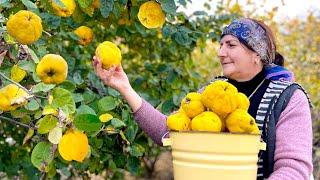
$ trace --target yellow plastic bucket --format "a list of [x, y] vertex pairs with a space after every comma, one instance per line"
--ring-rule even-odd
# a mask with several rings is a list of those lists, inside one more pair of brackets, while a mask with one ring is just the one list
[[260, 135], [242, 134], [220, 133], [187, 131], [189, 132], [180, 132], [170, 131], [170, 138], [164, 138], [162, 142], [164, 146], [171, 146], [172, 150], [173, 161], [174, 179], [177, 180], [222, 180], [252, 180], [256, 179], [257, 171], [258, 151], [266, 149], [266, 144], [260, 141]]

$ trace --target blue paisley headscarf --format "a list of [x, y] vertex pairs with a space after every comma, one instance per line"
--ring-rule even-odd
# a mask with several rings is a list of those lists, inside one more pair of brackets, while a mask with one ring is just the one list
[[246, 18], [243, 18], [232, 21], [231, 24], [225, 27], [222, 33], [221, 38], [225, 35], [232, 35], [236, 37], [240, 42], [250, 49], [258, 53], [261, 59], [265, 66], [264, 66], [266, 74], [266, 79], [277, 80], [282, 80], [293, 81], [294, 79], [293, 73], [288, 70], [282, 66], [275, 65], [274, 62], [276, 50], [273, 44], [271, 44], [271, 48], [268, 47], [268, 37], [266, 32], [264, 28], [254, 21], [250, 19]]

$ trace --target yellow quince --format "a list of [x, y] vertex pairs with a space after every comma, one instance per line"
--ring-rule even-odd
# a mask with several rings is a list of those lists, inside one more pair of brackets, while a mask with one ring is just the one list
[[[260, 131], [257, 125], [254, 125], [254, 128], [252, 132], [250, 133], [253, 134], [259, 135], [260, 133]], [[256, 123], [255, 122], [255, 124], [256, 124]]]
[[19, 43], [24, 44], [31, 44], [35, 42], [41, 37], [42, 33], [42, 21], [40, 17], [34, 13], [30, 11], [24, 10], [20, 10], [15, 14], [9, 17], [9, 19], [7, 22], [6, 27], [9, 34], [11, 36], [16, 39]]
[[5, 111], [9, 111], [14, 110], [19, 107], [24, 105], [27, 104], [29, 96], [29, 95], [27, 92], [16, 85], [14, 84], [10, 84], [0, 89], [0, 110]]
[[120, 49], [113, 43], [109, 41], [105, 41], [105, 42], [99, 44], [95, 52], [96, 55], [101, 61], [104, 69], [107, 69], [114, 65], [117, 66], [118, 66], [121, 64], [121, 60], [122, 58]]
[[238, 105], [236, 96], [238, 92], [237, 88], [235, 87], [231, 84], [225, 81], [218, 80], [207, 86], [201, 95], [201, 99], [202, 103], [212, 111], [220, 116], [222, 119], [226, 117], [229, 113], [233, 112], [237, 107]]
[[87, 138], [86, 134], [83, 133], [77, 130], [68, 130], [62, 137], [58, 145], [58, 150], [61, 156], [64, 160], [69, 161], [76, 160], [74, 161], [82, 162], [88, 154], [89, 150], [88, 138]]
[[54, 10], [56, 14], [57, 15], [63, 17], [68, 17], [72, 15], [75, 10], [76, 6], [76, 4], [74, 0], [59, 0], [63, 3], [64, 7], [59, 6], [58, 4], [53, 1], [51, 3], [52, 7]]
[[174, 113], [167, 117], [167, 125], [170, 130], [184, 131], [189, 130], [190, 130], [190, 121], [191, 121], [189, 117], [183, 111], [179, 110], [179, 111]]
[[149, 1], [144, 3], [140, 6], [138, 14], [138, 18], [142, 25], [149, 29], [155, 28], [162, 27], [165, 22], [165, 15], [161, 8], [161, 5], [155, 1]]
[[250, 102], [248, 98], [245, 94], [239, 92], [239, 94], [238, 92], [236, 96], [237, 98], [237, 102], [238, 104], [237, 109], [242, 109], [248, 111], [250, 104]]
[[229, 132], [236, 133], [250, 133], [256, 129], [257, 124], [255, 123], [255, 119], [246, 111], [242, 109], [237, 109], [229, 115], [226, 119], [226, 126], [229, 131]]
[[41, 80], [43, 82], [47, 84], [59, 84], [63, 82], [67, 77], [68, 71], [68, 65], [64, 58], [59, 55], [53, 54], [47, 54], [41, 59], [36, 68], [36, 73]]
[[77, 28], [74, 32], [80, 39], [79, 38], [79, 43], [82, 45], [86, 45], [90, 43], [92, 41], [93, 37], [93, 32], [89, 27], [85, 26], [81, 26]]
[[205, 109], [201, 101], [201, 94], [196, 92], [190, 92], [192, 93], [188, 93], [185, 98], [181, 101], [181, 107], [190, 119], [191, 118], [192, 118], [203, 112]]
[[221, 132], [222, 127], [222, 123], [221, 120], [218, 115], [213, 112], [210, 111], [206, 111], [202, 113], [193, 118], [191, 122], [191, 126], [192, 130], [199, 131], [204, 131], [217, 132]]

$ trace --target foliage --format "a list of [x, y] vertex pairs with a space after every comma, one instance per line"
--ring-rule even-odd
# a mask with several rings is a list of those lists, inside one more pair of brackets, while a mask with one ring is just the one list
[[[103, 171], [107, 172], [106, 178], [121, 178], [125, 170], [137, 176], [147, 176], [151, 166], [145, 160], [152, 160], [160, 152], [158, 147], [149, 140], [138, 127], [134, 120], [133, 115], [128, 105], [115, 90], [104, 86], [95, 74], [91, 64], [91, 60], [98, 44], [107, 40], [116, 44], [120, 47], [123, 58], [122, 65], [127, 73], [134, 88], [145, 99], [164, 113], [168, 114], [176, 108], [187, 92], [196, 90], [205, 79], [200, 79], [199, 74], [194, 71], [196, 65], [192, 59], [191, 53], [197, 45], [204, 47], [208, 38], [216, 40], [219, 36], [222, 25], [230, 21], [231, 15], [225, 14], [219, 8], [215, 15], [208, 18], [202, 12], [195, 13], [189, 17], [182, 12], [177, 12], [177, 7], [186, 5], [186, 1], [161, 0], [159, 2], [166, 15], [166, 22], [162, 28], [152, 29], [147, 29], [139, 22], [137, 15], [139, 8], [146, 0], [100, 0], [100, 7], [96, 9], [91, 6], [93, 1], [76, 0], [76, 8], [71, 17], [60, 17], [55, 14], [48, 0], [17, 0], [11, 1], [5, 0], [0, 2], [0, 32], [1, 36], [0, 57], [1, 87], [10, 83], [11, 69], [16, 65], [28, 73], [19, 83], [33, 95], [29, 100], [28, 104], [18, 109], [0, 114], [0, 172], [5, 172], [8, 177], [18, 176], [24, 178], [36, 179], [47, 177], [56, 177], [89, 176], [88, 173], [99, 174]], [[22, 9], [32, 11], [41, 17], [44, 30], [40, 39], [33, 44], [27, 46], [19, 44], [7, 34], [6, 25], [9, 16]], [[63, 134], [70, 128], [76, 128], [85, 132], [88, 136], [91, 154], [82, 163], [65, 161], [59, 154], [56, 145], [52, 143], [57, 141], [61, 135], [59, 128], [63, 128]], [[68, 62], [68, 73], [67, 80], [58, 85], [44, 84], [36, 74], [35, 69], [40, 59], [48, 53], [59, 54]], [[95, 39], [89, 44], [84, 46], [79, 44], [79, 38], [73, 31], [80, 26], [86, 26], [92, 29]], [[99, 116], [106, 113], [111, 114], [113, 118], [105, 123], [99, 122]], [[55, 4], [62, 5], [61, 0], [54, 0]]]

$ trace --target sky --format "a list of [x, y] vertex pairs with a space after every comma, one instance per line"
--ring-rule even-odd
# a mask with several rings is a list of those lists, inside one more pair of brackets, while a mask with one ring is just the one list
[[[255, 2], [258, 6], [259, 7], [258, 12], [263, 14], [263, 12], [267, 11], [273, 8], [274, 6], [278, 6], [278, 13], [276, 17], [275, 15], [275, 20], [278, 21], [284, 20], [288, 18], [299, 17], [301, 18], [305, 18], [308, 11], [311, 10], [320, 12], [320, 0], [265, 0], [265, 2], [262, 1], [264, 0], [252, 0], [252, 2]], [[204, 10], [203, 5], [206, 1], [207, 2], [212, 6], [210, 7], [215, 7], [215, 2], [221, 1], [219, 0], [211, 0], [211, 3], [207, 0], [192, 0], [192, 4], [188, 3], [186, 10], [184, 10], [187, 14], [191, 13], [195, 11]], [[239, 0], [237, 1], [241, 4], [245, 4], [248, 0]], [[236, 2], [236, 0], [232, 0], [231, 2]]]

